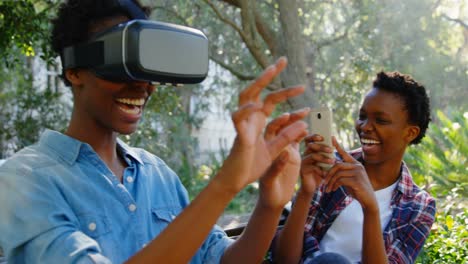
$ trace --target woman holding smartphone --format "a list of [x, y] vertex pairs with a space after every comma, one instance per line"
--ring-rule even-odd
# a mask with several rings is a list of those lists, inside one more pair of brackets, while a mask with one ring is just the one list
[[[436, 211], [434, 198], [413, 183], [410, 172], [403, 159], [406, 148], [412, 144], [418, 144], [424, 136], [430, 120], [430, 109], [429, 100], [424, 87], [409, 76], [396, 72], [379, 72], [359, 111], [359, 116], [355, 123], [355, 128], [360, 138], [361, 148], [348, 152], [344, 151], [336, 140], [332, 140], [339, 158], [329, 158], [322, 153], [333, 153], [332, 147], [320, 144], [323, 139], [322, 135], [314, 134], [305, 138], [307, 145], [301, 164], [301, 186], [294, 200], [292, 210], [283, 229], [276, 236], [272, 246], [274, 263], [413, 263], [420, 251], [431, 229]], [[318, 163], [334, 164], [328, 171], [322, 169]]]

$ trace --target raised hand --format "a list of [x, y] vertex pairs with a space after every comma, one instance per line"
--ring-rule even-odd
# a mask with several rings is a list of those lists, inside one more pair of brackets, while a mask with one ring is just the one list
[[362, 209], [378, 207], [373, 188], [365, 169], [363, 165], [344, 150], [342, 148], [338, 143], [334, 137], [333, 139], [333, 144], [340, 155], [343, 159], [342, 162], [337, 162], [328, 172], [325, 179], [326, 189], [327, 192], [334, 191], [343, 185], [351, 195], [361, 203]]
[[248, 184], [258, 179], [263, 174], [285, 147], [303, 137], [303, 133], [306, 129], [307, 125], [303, 122], [296, 121], [280, 131], [277, 135], [266, 140], [261, 133], [265, 127], [267, 118], [271, 115], [276, 105], [292, 97], [303, 93], [304, 87], [300, 86], [283, 89], [269, 94], [262, 100], [260, 96], [263, 89], [286, 67], [287, 61], [285, 58], [281, 58], [273, 65], [268, 67], [256, 80], [240, 93], [239, 102], [239, 110], [233, 113], [232, 118], [237, 134], [233, 147], [227, 159], [224, 163], [220, 171], [216, 180], [234, 192], [238, 192]]
[[[294, 188], [299, 175], [301, 160], [299, 149], [299, 142], [308, 132], [304, 130], [302, 134], [297, 137], [295, 141], [291, 143], [287, 146], [260, 180], [260, 201], [263, 206], [274, 207], [283, 207], [291, 198], [294, 192]], [[310, 110], [309, 107], [295, 112], [283, 114], [268, 124], [264, 136], [266, 141], [269, 141], [276, 137], [282, 130], [302, 119], [308, 114]]]

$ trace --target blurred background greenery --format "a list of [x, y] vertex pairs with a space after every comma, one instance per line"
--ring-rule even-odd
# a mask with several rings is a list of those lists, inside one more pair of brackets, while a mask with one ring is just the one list
[[[410, 147], [405, 158], [416, 182], [438, 199], [437, 223], [417, 263], [468, 263], [467, 219], [468, 87], [468, 2], [464, 0], [319, 0], [259, 0], [255, 1], [227, 0], [170, 0], [141, 0], [153, 8], [153, 19], [186, 25], [201, 29], [210, 39], [210, 77], [204, 84], [177, 89], [173, 87], [159, 87], [149, 104], [143, 121], [138, 132], [123, 139], [133, 145], [143, 147], [164, 159], [178, 174], [192, 197], [198, 193], [215, 173], [226, 156], [229, 146], [220, 148], [203, 160], [199, 159], [200, 144], [194, 134], [212, 110], [209, 105], [215, 102], [228, 112], [236, 106], [237, 92], [279, 56], [287, 55], [290, 63], [286, 71], [268, 90], [301, 83], [306, 84], [307, 91], [305, 95], [287, 102], [278, 111], [295, 109], [305, 106], [326, 105], [334, 109], [336, 131], [340, 141], [349, 148], [358, 147], [358, 142], [353, 130], [353, 121], [363, 95], [370, 87], [372, 79], [379, 70], [409, 73], [428, 88], [432, 104], [433, 122], [422, 144]], [[34, 142], [45, 128], [64, 130], [72, 108], [70, 90], [59, 81], [60, 67], [48, 44], [50, 26], [49, 21], [54, 15], [60, 0], [2, 0], [0, 4], [0, 123], [0, 159], [7, 158], [19, 149]], [[240, 193], [227, 209], [227, 213], [242, 214], [251, 210], [256, 198], [258, 186], [253, 183]]]

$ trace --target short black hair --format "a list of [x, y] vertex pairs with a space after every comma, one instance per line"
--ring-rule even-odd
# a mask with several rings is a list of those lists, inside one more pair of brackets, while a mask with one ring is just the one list
[[415, 139], [410, 142], [410, 144], [419, 144], [424, 136], [425, 136], [428, 125], [431, 120], [430, 111], [430, 101], [424, 86], [416, 81], [409, 75], [398, 72], [382, 72], [384, 71], [378, 73], [373, 83], [374, 88], [386, 91], [397, 95], [403, 99], [405, 108], [408, 114], [408, 121], [410, 124], [417, 125], [420, 129], [420, 133]]
[[[71, 46], [88, 40], [91, 35], [91, 28], [101, 21], [113, 17], [122, 15], [131, 18], [127, 11], [119, 6], [118, 0], [69, 0], [62, 3], [59, 7], [57, 15], [51, 22], [52, 26], [51, 42], [52, 50], [58, 55], [60, 55], [65, 47]], [[152, 9], [146, 6], [143, 6], [138, 0], [132, 0], [148, 17]], [[66, 78], [63, 78], [65, 84], [70, 85]]]

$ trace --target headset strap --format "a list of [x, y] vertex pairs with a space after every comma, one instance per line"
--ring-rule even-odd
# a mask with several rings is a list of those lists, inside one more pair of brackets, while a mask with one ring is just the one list
[[136, 3], [131, 0], [118, 0], [118, 3], [119, 7], [127, 12], [131, 19], [148, 19], [147, 15], [145, 13]]

